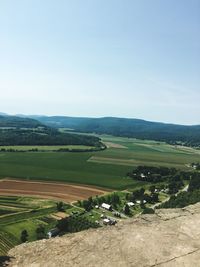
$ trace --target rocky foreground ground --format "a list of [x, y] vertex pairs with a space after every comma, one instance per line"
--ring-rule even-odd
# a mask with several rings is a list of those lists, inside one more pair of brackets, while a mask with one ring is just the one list
[[109, 226], [99, 229], [94, 229], [64, 236], [48, 240], [44, 240], [31, 243], [24, 244], [14, 248], [9, 253], [11, 260], [7, 265], [14, 267], [72, 267], [80, 266], [123, 267], [123, 266], [130, 267], [151, 267], [155, 266], [168, 267], [175, 266], [180, 267], [191, 266], [200, 267], [200, 202], [198, 204], [181, 209], [161, 210], [157, 210], [155, 215], [143, 215], [137, 218], [123, 221], [116, 226]]

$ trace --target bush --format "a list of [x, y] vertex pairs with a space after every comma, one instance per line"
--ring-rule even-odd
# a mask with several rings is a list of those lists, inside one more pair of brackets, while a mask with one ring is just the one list
[[20, 238], [22, 243], [26, 242], [28, 239], [28, 234], [27, 230], [23, 230], [21, 233], [21, 237]]
[[147, 207], [143, 210], [142, 214], [154, 214], [155, 212], [155, 210], [151, 208], [147, 208]]

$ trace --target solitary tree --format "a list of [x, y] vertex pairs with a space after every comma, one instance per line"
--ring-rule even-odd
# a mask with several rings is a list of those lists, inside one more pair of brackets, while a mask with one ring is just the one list
[[64, 210], [63, 203], [64, 202], [58, 202], [57, 204], [56, 202], [57, 208], [58, 211], [63, 211]]
[[152, 195], [155, 191], [155, 185], [151, 185], [149, 189]]
[[128, 205], [126, 204], [124, 208], [124, 212], [127, 216], [128, 215], [130, 214], [130, 209]]
[[45, 238], [45, 229], [43, 225], [40, 225], [36, 230], [36, 235], [38, 240], [41, 239]]
[[159, 198], [157, 193], [153, 193], [152, 196], [152, 202], [155, 203], [159, 201]]
[[23, 241], [23, 243], [27, 241], [28, 239], [28, 234], [27, 230], [23, 230], [21, 233], [21, 239], [20, 237], [21, 241], [22, 243]]
[[87, 200], [83, 200], [82, 205], [83, 207], [86, 211], [90, 211], [92, 208], [91, 202]]

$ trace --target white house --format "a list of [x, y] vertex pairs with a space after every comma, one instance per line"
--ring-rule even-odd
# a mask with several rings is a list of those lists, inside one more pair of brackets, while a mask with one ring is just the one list
[[112, 206], [106, 203], [102, 203], [101, 207], [107, 210], [112, 211]]
[[130, 207], [133, 207], [135, 204], [133, 202], [129, 202], [126, 204]]
[[111, 222], [110, 221], [108, 218], [105, 218], [103, 221], [104, 224], [107, 225]]

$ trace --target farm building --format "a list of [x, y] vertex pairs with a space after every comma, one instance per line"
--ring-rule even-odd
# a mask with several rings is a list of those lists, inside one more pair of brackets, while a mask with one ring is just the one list
[[126, 204], [130, 207], [133, 207], [135, 204], [133, 202], [129, 202]]
[[197, 170], [195, 169], [197, 169], [197, 165], [193, 165], [193, 167], [192, 165], [193, 169]]
[[47, 233], [48, 238], [56, 237], [59, 233], [60, 232], [58, 228], [55, 228], [51, 230]]
[[106, 218], [103, 220], [103, 224], [108, 225], [110, 222], [110, 220]]
[[112, 206], [106, 203], [102, 203], [101, 207], [107, 210], [112, 211]]
[[105, 218], [103, 221], [103, 224], [106, 225], [114, 225], [118, 222], [117, 221], [109, 218]]

